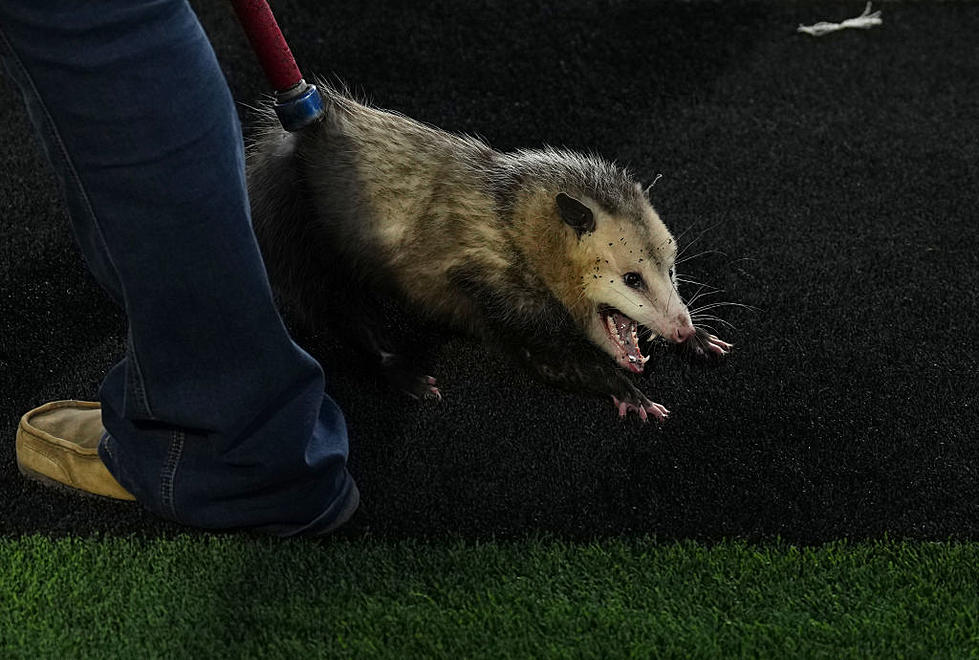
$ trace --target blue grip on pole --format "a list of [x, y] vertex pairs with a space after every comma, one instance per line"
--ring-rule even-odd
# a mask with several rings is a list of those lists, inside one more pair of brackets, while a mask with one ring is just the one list
[[[316, 120], [323, 112], [323, 104], [321, 96], [315, 86], [301, 81], [297, 87], [305, 86], [304, 91], [297, 92], [290, 90], [284, 94], [278, 92], [274, 108], [275, 112], [283, 128], [290, 132], [298, 131]], [[286, 98], [280, 98], [289, 92], [293, 93]]]

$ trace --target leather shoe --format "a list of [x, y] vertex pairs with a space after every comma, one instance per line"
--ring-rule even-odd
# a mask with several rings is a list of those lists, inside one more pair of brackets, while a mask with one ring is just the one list
[[103, 433], [100, 403], [68, 400], [51, 402], [29, 411], [21, 418], [16, 437], [16, 451], [18, 468], [24, 476], [48, 485], [69, 489], [74, 492], [123, 500], [135, 500], [133, 496], [121, 486], [106, 468], [98, 454], [97, 448]]

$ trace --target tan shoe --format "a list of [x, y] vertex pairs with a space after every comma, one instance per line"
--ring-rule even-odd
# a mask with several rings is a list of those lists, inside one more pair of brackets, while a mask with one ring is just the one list
[[103, 432], [100, 403], [68, 400], [51, 402], [30, 411], [21, 418], [16, 437], [17, 468], [27, 477], [49, 485], [67, 487], [77, 492], [124, 500], [135, 500], [133, 496], [120, 485], [104, 465], [96, 451]]

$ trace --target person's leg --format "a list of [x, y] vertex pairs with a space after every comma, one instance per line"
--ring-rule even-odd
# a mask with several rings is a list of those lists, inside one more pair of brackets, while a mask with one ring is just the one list
[[144, 505], [159, 515], [188, 524], [213, 528], [252, 527], [280, 534], [311, 533], [329, 528], [351, 514], [359, 495], [346, 469], [347, 435], [341, 411], [323, 392], [324, 379], [319, 365], [290, 339], [275, 308], [250, 222], [239, 125], [230, 93], [206, 36], [185, 0], [136, 0], [66, 1], [0, 0], [0, 23], [6, 67], [21, 88], [33, 122], [64, 189], [77, 239], [92, 273], [126, 311], [130, 328], [126, 358], [106, 376], [100, 394], [105, 435], [99, 452], [112, 474]]

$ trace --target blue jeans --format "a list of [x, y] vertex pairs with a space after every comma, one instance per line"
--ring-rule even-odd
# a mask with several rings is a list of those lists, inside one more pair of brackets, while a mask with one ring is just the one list
[[231, 95], [207, 38], [186, 0], [0, 0], [0, 31], [5, 66], [22, 91], [32, 121], [65, 195], [75, 235], [87, 264], [98, 281], [125, 310], [129, 327], [126, 357], [111, 369], [100, 389], [104, 435], [98, 451], [110, 471], [146, 508], [167, 519], [205, 528], [251, 528], [281, 535], [324, 533], [344, 522], [358, 506], [359, 494], [346, 468], [348, 444], [343, 413], [324, 392], [324, 376], [319, 364], [291, 340], [276, 309], [250, 221], [240, 128]]

